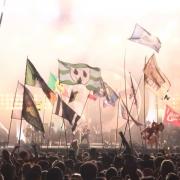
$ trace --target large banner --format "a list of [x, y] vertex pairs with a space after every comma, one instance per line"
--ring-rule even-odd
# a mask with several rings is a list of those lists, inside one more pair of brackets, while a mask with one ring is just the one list
[[166, 123], [171, 124], [175, 126], [179, 126], [180, 128], [180, 113], [178, 113], [171, 108], [170, 106], [166, 105], [166, 108], [164, 118], [164, 123], [166, 124], [168, 124]]

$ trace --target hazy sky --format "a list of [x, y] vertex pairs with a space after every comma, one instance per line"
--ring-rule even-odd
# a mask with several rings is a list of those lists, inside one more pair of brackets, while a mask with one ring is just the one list
[[[123, 59], [126, 50], [126, 67], [128, 72], [131, 72], [137, 81], [141, 77], [145, 56], [149, 57], [154, 53], [152, 49], [126, 40], [131, 36], [135, 24], [138, 23], [162, 41], [162, 47], [159, 54], [156, 54], [158, 64], [160, 68], [166, 75], [171, 82], [172, 86], [170, 90], [171, 100], [178, 98], [180, 90], [180, 49], [180, 1], [176, 0], [168, 1], [164, 0], [87, 0], [6, 0], [6, 5], [4, 9], [4, 15], [0, 31], [0, 78], [1, 86], [0, 90], [1, 98], [0, 120], [7, 119], [6, 125], [10, 118], [10, 110], [2, 109], [2, 105], [9, 94], [11, 98], [15, 91], [17, 80], [24, 81], [24, 76], [26, 57], [28, 56], [46, 81], [50, 71], [57, 73], [57, 59], [75, 63], [82, 62], [87, 63], [92, 66], [99, 66], [104, 72], [109, 71], [119, 74], [123, 67]], [[117, 82], [115, 77], [106, 77], [113, 87]], [[0, 8], [3, 9], [3, 1], [0, 1]], [[180, 106], [175, 108], [180, 111]]]

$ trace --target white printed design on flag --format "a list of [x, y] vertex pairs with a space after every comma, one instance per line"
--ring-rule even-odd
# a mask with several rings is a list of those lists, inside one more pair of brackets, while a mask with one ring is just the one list
[[167, 120], [168, 122], [172, 122], [180, 119], [180, 115], [178, 114], [172, 113], [174, 112], [169, 112], [167, 116]]
[[88, 83], [90, 76], [90, 72], [89, 68], [75, 68], [71, 67], [70, 72], [71, 77], [73, 81], [79, 84], [87, 85], [86, 84]]

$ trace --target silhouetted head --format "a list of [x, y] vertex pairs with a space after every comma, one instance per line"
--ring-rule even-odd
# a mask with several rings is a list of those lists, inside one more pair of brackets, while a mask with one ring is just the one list
[[60, 168], [65, 175], [66, 168], [64, 162], [57, 160], [53, 162], [52, 166], [53, 168], [56, 167]]
[[88, 162], [85, 163], [81, 165], [80, 169], [80, 173], [82, 177], [83, 180], [94, 180], [96, 178], [97, 172], [98, 171], [96, 165], [93, 163], [88, 161]]
[[175, 172], [175, 167], [174, 163], [170, 160], [163, 160], [161, 164], [160, 171], [160, 175], [161, 173], [162, 177], [166, 177], [167, 174], [171, 172]]
[[41, 180], [41, 167], [38, 165], [34, 165], [36, 166], [33, 166], [29, 172], [28, 172], [26, 180]]
[[106, 176], [107, 180], [110, 180], [112, 177], [117, 176], [118, 172], [117, 174], [117, 169], [115, 167], [112, 167], [108, 168], [108, 169], [106, 173]]
[[6, 160], [7, 161], [11, 160], [10, 159], [10, 154], [8, 150], [4, 149], [2, 151], [2, 159]]
[[1, 166], [1, 171], [3, 175], [5, 180], [14, 180], [16, 177], [16, 171], [14, 166], [9, 163], [6, 163]]
[[63, 173], [61, 169], [57, 167], [53, 167], [55, 168], [48, 169], [50, 170], [48, 171], [46, 180], [63, 180], [64, 178], [64, 177]]

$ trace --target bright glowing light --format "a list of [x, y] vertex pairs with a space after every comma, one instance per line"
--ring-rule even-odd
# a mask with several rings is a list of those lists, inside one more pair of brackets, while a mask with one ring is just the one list
[[154, 92], [149, 91], [149, 106], [148, 104], [149, 109], [147, 110], [146, 123], [147, 121], [152, 123], [153, 122], [157, 122], [157, 117], [156, 102], [156, 98], [154, 94], [152, 93]]
[[[16, 136], [17, 140], [19, 140], [20, 130], [20, 120], [18, 121], [16, 121]], [[21, 133], [20, 140], [24, 141], [25, 142], [24, 130], [25, 128], [24, 127], [24, 123], [22, 124]]]

